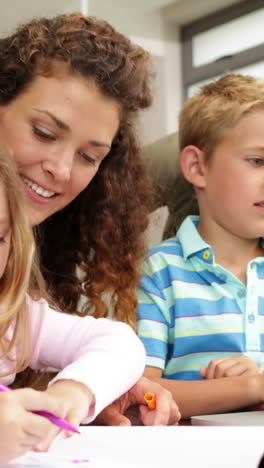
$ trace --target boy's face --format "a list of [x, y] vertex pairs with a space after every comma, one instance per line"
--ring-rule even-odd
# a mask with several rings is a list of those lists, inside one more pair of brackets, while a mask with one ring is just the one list
[[264, 235], [264, 111], [259, 111], [244, 116], [215, 149], [212, 159], [204, 167], [204, 186], [198, 195], [201, 215], [205, 221], [210, 219], [222, 228], [241, 238], [248, 239], [255, 239]]

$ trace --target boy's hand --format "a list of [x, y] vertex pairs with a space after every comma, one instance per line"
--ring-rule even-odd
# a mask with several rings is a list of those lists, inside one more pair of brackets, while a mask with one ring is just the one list
[[208, 379], [213, 379], [225, 377], [231, 377], [244, 375], [254, 375], [262, 373], [261, 369], [252, 361], [246, 356], [242, 355], [243, 356], [232, 356], [215, 359], [211, 361], [207, 367], [202, 367], [200, 370], [200, 374], [203, 378]]
[[[170, 425], [175, 424], [179, 421], [181, 416], [178, 407], [172, 397], [171, 393], [159, 384], [152, 381], [145, 377], [141, 377], [137, 383], [127, 392], [101, 412], [95, 420], [100, 424], [114, 426], [126, 425], [125, 426], [131, 425], [131, 421], [124, 414], [129, 407], [135, 405], [139, 406], [140, 418], [144, 425]], [[156, 396], [156, 410], [149, 410], [144, 400], [144, 394], [152, 391]]]
[[[88, 415], [90, 406], [94, 404], [94, 397], [91, 391], [84, 385], [75, 381], [69, 380], [61, 380], [56, 382], [43, 393], [54, 396], [63, 408], [63, 413], [62, 417], [68, 421], [73, 427], [78, 428], [83, 419]], [[46, 451], [55, 437], [61, 429], [58, 427], [52, 424], [52, 427], [47, 436], [41, 440], [42, 441], [35, 446], [35, 451], [42, 452]], [[74, 434], [70, 431], [66, 431], [66, 435], [70, 437]]]
[[6, 462], [30, 450], [34, 449], [37, 443], [47, 435], [52, 428], [52, 423], [47, 419], [32, 413], [33, 410], [46, 410], [61, 418], [63, 409], [56, 399], [47, 394], [30, 389], [23, 389], [0, 393], [0, 462]]

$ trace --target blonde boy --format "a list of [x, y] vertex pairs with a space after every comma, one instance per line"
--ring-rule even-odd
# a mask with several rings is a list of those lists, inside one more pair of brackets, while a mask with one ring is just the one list
[[145, 374], [171, 391], [180, 408], [182, 417], [188, 417], [192, 415], [227, 411], [264, 403], [264, 377], [262, 373], [264, 362], [264, 148], [264, 81], [237, 75], [229, 75], [202, 88], [199, 93], [187, 101], [180, 115], [179, 139], [181, 152], [180, 156], [182, 173], [195, 192], [199, 208], [199, 217], [190, 216], [186, 218], [174, 238], [164, 242], [150, 251], [146, 261], [139, 290], [138, 329], [148, 355]]

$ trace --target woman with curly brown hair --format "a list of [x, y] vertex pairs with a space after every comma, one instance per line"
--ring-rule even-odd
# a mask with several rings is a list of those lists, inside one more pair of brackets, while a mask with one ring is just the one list
[[[147, 223], [146, 211], [147, 187], [143, 166], [140, 161], [133, 120], [138, 110], [148, 107], [152, 101], [149, 88], [148, 54], [117, 32], [107, 23], [75, 14], [33, 21], [19, 28], [14, 35], [0, 41], [0, 89], [1, 119], [0, 136], [12, 147], [26, 193], [30, 217], [35, 229], [42, 260], [42, 267], [50, 295], [55, 297], [62, 309], [68, 312], [76, 312], [80, 298], [82, 294], [90, 298], [83, 306], [84, 315], [95, 304], [94, 315], [98, 317], [107, 316], [108, 310], [101, 298], [102, 292], [111, 292], [115, 318], [134, 325], [136, 301], [134, 291], [138, 281], [138, 263], [143, 253], [142, 235]], [[82, 275], [81, 281], [76, 273], [76, 265], [80, 268]]]
[[[96, 317], [107, 317], [108, 308], [102, 297], [110, 297], [113, 317], [134, 326], [136, 311], [135, 289], [138, 282], [139, 263], [144, 252], [143, 233], [147, 224], [147, 186], [145, 174], [139, 155], [139, 148], [135, 132], [135, 118], [139, 110], [148, 107], [151, 102], [149, 83], [149, 55], [105, 22], [78, 14], [73, 14], [35, 20], [19, 27], [13, 35], [0, 41], [0, 139], [13, 153], [24, 190], [30, 220], [34, 228], [42, 270], [49, 294], [62, 311], [75, 314], [82, 302], [81, 315], [92, 314]], [[145, 406], [141, 406], [141, 416], [144, 424], [158, 424], [177, 421], [179, 417], [176, 406], [163, 388], [142, 379], [137, 385], [103, 415], [102, 422], [113, 424], [129, 424], [122, 414], [130, 404], [143, 404], [144, 391], [155, 391], [158, 397], [157, 412], [149, 412]]]

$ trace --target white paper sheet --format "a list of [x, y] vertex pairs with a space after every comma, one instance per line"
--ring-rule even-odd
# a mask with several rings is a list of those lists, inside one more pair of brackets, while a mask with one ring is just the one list
[[[89, 426], [81, 428], [81, 435], [75, 435], [69, 439], [60, 434], [53, 443], [48, 453], [39, 455], [39, 460], [35, 457], [34, 467], [39, 466], [47, 468], [54, 468], [59, 466], [77, 468], [174, 468], [192, 468], [196, 467], [209, 468], [256, 468], [264, 450], [264, 427], [193, 427], [189, 426], [161, 427], [111, 427]], [[33, 455], [38, 458], [38, 454], [30, 453], [12, 462], [13, 466], [33, 466], [28, 464]], [[84, 459], [90, 459], [85, 465], [80, 462]]]

